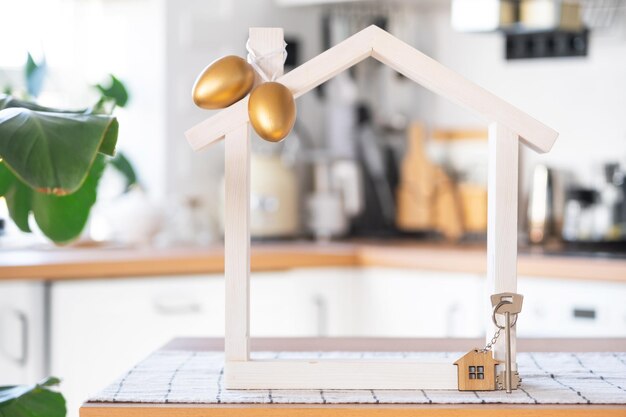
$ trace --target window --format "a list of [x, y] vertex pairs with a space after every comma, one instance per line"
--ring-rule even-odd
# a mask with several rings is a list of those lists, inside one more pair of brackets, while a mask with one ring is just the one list
[[473, 380], [476, 379], [483, 380], [484, 378], [484, 366], [469, 366], [469, 379]]

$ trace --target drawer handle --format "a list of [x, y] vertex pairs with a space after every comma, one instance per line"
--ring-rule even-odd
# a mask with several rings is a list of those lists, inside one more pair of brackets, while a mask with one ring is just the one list
[[188, 300], [155, 300], [154, 305], [155, 310], [159, 313], [165, 315], [176, 315], [195, 314], [201, 312], [202, 308], [201, 303], [196, 301]]
[[575, 308], [573, 311], [573, 317], [577, 319], [586, 319], [595, 320], [596, 318], [596, 311], [593, 309], [581, 309]]
[[29, 332], [28, 331], [28, 319], [27, 315], [23, 312], [18, 310], [11, 310], [11, 313], [15, 315], [20, 324], [20, 331], [21, 347], [19, 356], [14, 356], [8, 353], [6, 350], [2, 349], [2, 353], [8, 358], [19, 366], [22, 367], [26, 366], [28, 359]]

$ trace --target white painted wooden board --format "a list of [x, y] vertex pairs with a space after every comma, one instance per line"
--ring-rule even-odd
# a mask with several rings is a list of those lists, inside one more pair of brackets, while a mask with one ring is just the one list
[[345, 70], [371, 56], [373, 39], [376, 33], [376, 26], [370, 26], [327, 50], [286, 74], [281, 78], [278, 81], [288, 87], [294, 95], [294, 99], [300, 97]]
[[[246, 121], [226, 134], [227, 138], [225, 148], [225, 289], [226, 310], [225, 315], [225, 360], [245, 361], [249, 359], [250, 295], [250, 132], [249, 123]], [[279, 28], [251, 28], [249, 34], [249, 45], [259, 58], [268, 55], [284, 47], [284, 39], [283, 30]], [[274, 74], [281, 75], [283, 71], [283, 57], [279, 54], [274, 54], [258, 62], [259, 67], [269, 75]]]
[[[284, 67], [283, 55], [275, 53], [284, 49], [284, 34], [282, 28], [253, 28], [249, 28], [249, 46], [258, 58], [266, 56], [268, 58], [259, 59], [257, 64], [271, 80], [273, 76], [277, 78], [283, 75]], [[257, 77], [257, 83], [262, 81]]]
[[444, 389], [457, 390], [457, 367], [451, 363], [433, 362], [419, 362], [407, 360], [309, 360], [253, 360], [246, 362], [228, 361], [225, 365], [224, 379], [226, 388], [231, 389]]
[[225, 320], [225, 354], [226, 360], [247, 360], [249, 356], [249, 302], [250, 242], [249, 226], [250, 212], [250, 156], [249, 123], [244, 123], [228, 134], [228, 139], [225, 144], [225, 157], [228, 162], [225, 166], [225, 300], [226, 304]]
[[[507, 292], [517, 292], [517, 229], [518, 207], [518, 152], [519, 146], [517, 134], [500, 124], [494, 122], [489, 126], [488, 185], [487, 279], [485, 300], [492, 294]], [[494, 347], [494, 358], [500, 360], [505, 360], [505, 336], [503, 331]], [[512, 356], [513, 368], [517, 368], [515, 363], [516, 351], [516, 331], [514, 327], [511, 334]], [[491, 315], [487, 316], [487, 341], [489, 341], [496, 329], [491, 320]], [[523, 320], [523, 312], [519, 318]]]

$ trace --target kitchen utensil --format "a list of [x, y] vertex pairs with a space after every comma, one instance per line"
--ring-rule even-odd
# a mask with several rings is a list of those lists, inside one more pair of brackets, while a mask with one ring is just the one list
[[543, 165], [537, 165], [534, 170], [530, 187], [530, 191], [528, 209], [528, 217], [529, 239], [531, 243], [536, 244], [543, 243], [552, 232], [552, 212], [553, 208], [552, 193], [552, 180], [549, 169]]
[[457, 240], [461, 238], [464, 232], [459, 197], [455, 184], [442, 168], [437, 166], [434, 171], [434, 180], [436, 185], [436, 189], [434, 203], [435, 216], [434, 227], [449, 240]]
[[594, 220], [594, 214], [593, 205], [597, 202], [598, 196], [597, 192], [592, 189], [579, 187], [575, 187], [567, 190], [562, 235], [564, 240], [573, 242], [578, 241], [590, 241], [592, 235]]
[[332, 238], [344, 235], [348, 229], [348, 224], [347, 217], [342, 199], [341, 194], [333, 190], [331, 183], [331, 178], [329, 165], [327, 161], [317, 161], [314, 167], [314, 191], [309, 197], [307, 201], [307, 210], [308, 214], [307, 227], [317, 240], [328, 240]]
[[402, 163], [400, 184], [397, 190], [397, 200], [396, 224], [399, 229], [407, 231], [424, 231], [432, 228], [434, 221], [434, 212], [432, 202], [435, 193], [434, 170], [434, 165], [427, 156], [424, 146], [425, 135], [423, 123], [411, 123], [407, 133], [408, 146], [406, 155]]
[[250, 227], [252, 238], [279, 238], [292, 237], [298, 234], [299, 228], [298, 188], [296, 175], [293, 169], [284, 165], [279, 155], [269, 155], [251, 154], [251, 168], [250, 182], [251, 188], [250, 200], [251, 204], [250, 219]]
[[468, 183], [462, 182], [457, 185], [459, 194], [460, 202], [462, 209], [462, 219], [465, 232], [477, 235], [484, 235], [487, 230], [487, 188], [481, 184]]
[[379, 142], [379, 137], [371, 122], [371, 116], [368, 109], [363, 105], [359, 110], [360, 114], [360, 127], [357, 142], [358, 152], [369, 184], [371, 185], [370, 192], [371, 199], [376, 202], [378, 209], [378, 217], [382, 218], [383, 224], [394, 225], [395, 207], [395, 203], [394, 196], [387, 177], [387, 165], [381, 144]]

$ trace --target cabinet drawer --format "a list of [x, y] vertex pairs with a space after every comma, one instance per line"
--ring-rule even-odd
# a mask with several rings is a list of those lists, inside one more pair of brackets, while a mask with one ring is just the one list
[[45, 343], [45, 322], [44, 311], [46, 302], [44, 284], [39, 282], [2, 282], [0, 286], [0, 385], [29, 384], [44, 378], [47, 347]]
[[525, 295], [523, 312], [518, 325], [518, 335], [529, 337], [626, 337], [626, 284], [622, 283], [567, 280], [530, 277], [519, 277], [519, 292]]
[[363, 280], [358, 290], [360, 294], [360, 306], [362, 318], [360, 331], [363, 335], [376, 336], [411, 337], [474, 337], [482, 335], [484, 322], [481, 315], [485, 297], [481, 283], [482, 279], [478, 275], [389, 268], [369, 268], [364, 271]]

